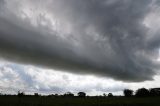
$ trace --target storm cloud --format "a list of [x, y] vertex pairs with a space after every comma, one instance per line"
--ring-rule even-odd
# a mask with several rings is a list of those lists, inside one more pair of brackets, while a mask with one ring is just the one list
[[154, 18], [158, 18], [159, 6], [158, 2], [155, 0], [44, 0], [11, 0], [13, 1], [5, 0], [0, 0], [0, 54], [1, 58], [21, 63], [38, 65], [39, 66], [49, 67], [57, 70], [66, 71], [79, 74], [93, 74], [99, 76], [111, 77], [117, 80], [130, 81], [137, 81], [152, 80], [153, 76], [157, 74], [158, 66], [159, 47], [160, 45], [159, 41], [160, 39], [158, 29], [155, 30]]

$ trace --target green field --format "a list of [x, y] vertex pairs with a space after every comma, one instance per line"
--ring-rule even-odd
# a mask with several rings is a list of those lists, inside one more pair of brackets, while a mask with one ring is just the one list
[[27, 96], [19, 98], [20, 97], [14, 96], [1, 96], [0, 99], [0, 106], [160, 106], [160, 97], [151, 97], [139, 98], [133, 97], [129, 98], [121, 97], [102, 98], [98, 97], [78, 98], [74, 97], [75, 98], [66, 98], [60, 97], [56, 98], [52, 97], [41, 97]]

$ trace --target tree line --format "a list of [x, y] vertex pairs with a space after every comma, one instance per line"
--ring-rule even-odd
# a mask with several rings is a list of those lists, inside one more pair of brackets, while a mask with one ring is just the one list
[[133, 97], [131, 96], [140, 97], [148, 97], [153, 96], [151, 97], [156, 96], [160, 96], [160, 88], [155, 88], [147, 89], [145, 88], [141, 88], [137, 90], [136, 90], [134, 95], [134, 91], [130, 89], [125, 89], [123, 92], [125, 97]]
[[[124, 89], [123, 91], [124, 97], [147, 97], [160, 96], [160, 88], [154, 88], [148, 89], [144, 88], [140, 88], [138, 89], [135, 91], [134, 91], [130, 89]], [[85, 92], [78, 92], [77, 95], [78, 96], [76, 96], [71, 92], [67, 92], [61, 95], [57, 94], [50, 94], [46, 96], [49, 97], [81, 97], [79, 98], [92, 97], [90, 96], [87, 96]], [[29, 96], [41, 97], [43, 95], [37, 94], [39, 93], [34, 93], [34, 95], [26, 95], [24, 92], [18, 91], [17, 95], [18, 97]], [[109, 94], [104, 93], [103, 95], [97, 96], [92, 96], [93, 97], [113, 97], [115, 96], [111, 93], [107, 93]], [[5, 96], [2, 94], [0, 94], [1, 96]]]

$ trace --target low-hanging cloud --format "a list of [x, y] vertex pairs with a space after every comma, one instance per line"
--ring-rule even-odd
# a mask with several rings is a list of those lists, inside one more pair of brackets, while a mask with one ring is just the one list
[[40, 65], [49, 67], [60, 70], [83, 74], [92, 74], [110, 77], [117, 80], [130, 81], [138, 81], [151, 80], [157, 69], [157, 60], [156, 62], [158, 48], [160, 44], [157, 42], [160, 40], [156, 31], [153, 32], [151, 28], [147, 26], [146, 17], [154, 11], [158, 4], [155, 0], [77, 0], [79, 1], [71, 0], [45, 0], [47, 1], [39, 0], [11, 0], [13, 1], [3, 0], [0, 3], [0, 55], [1, 57], [12, 61]]

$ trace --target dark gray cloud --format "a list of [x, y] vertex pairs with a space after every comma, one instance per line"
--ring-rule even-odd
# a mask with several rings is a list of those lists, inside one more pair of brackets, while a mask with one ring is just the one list
[[148, 39], [148, 36], [155, 36], [151, 33], [149, 34], [148, 27], [144, 23], [145, 18], [151, 13], [155, 4], [152, 0], [81, 0], [77, 1], [73, 0], [56, 0], [40, 1], [36, 0], [20, 1], [17, 0], [11, 1], [4, 0], [4, 4], [0, 6], [0, 57], [13, 61], [49, 67], [60, 70], [83, 74], [92, 74], [109, 77], [119, 80], [128, 81], [138, 81], [151, 80], [156, 73], [155, 69], [157, 68], [154, 58], [157, 56], [157, 51], [159, 46], [156, 42], [160, 39]]

